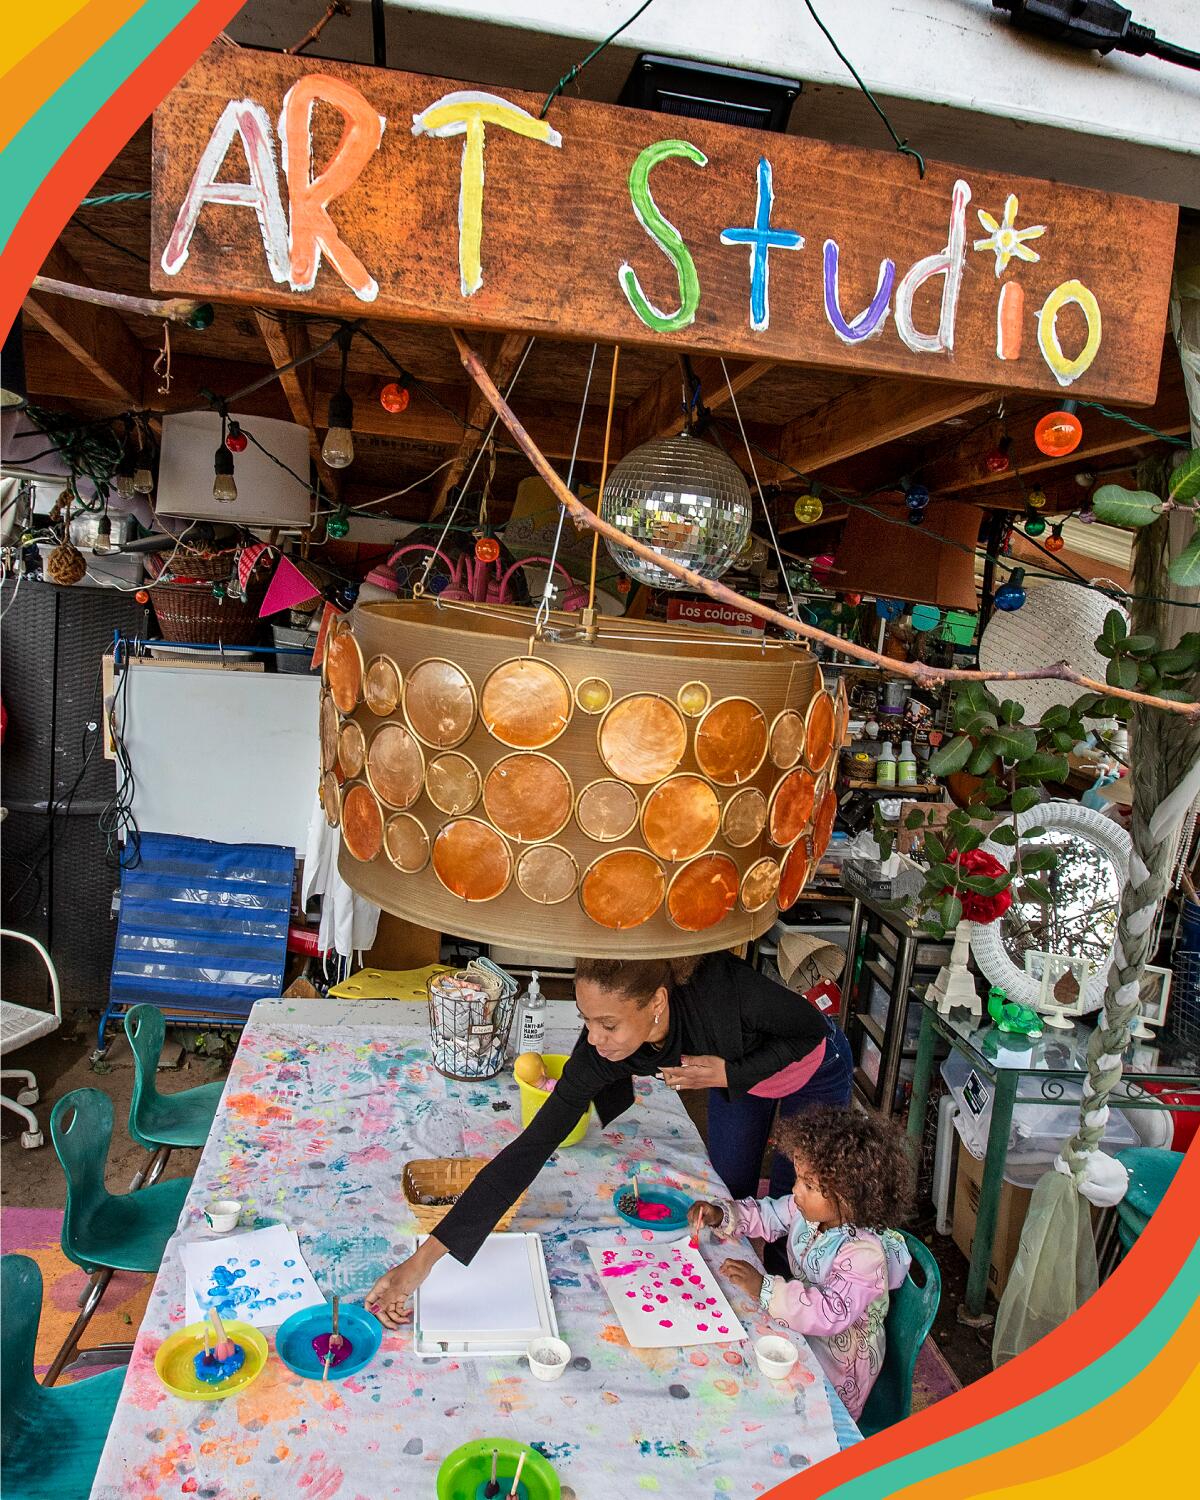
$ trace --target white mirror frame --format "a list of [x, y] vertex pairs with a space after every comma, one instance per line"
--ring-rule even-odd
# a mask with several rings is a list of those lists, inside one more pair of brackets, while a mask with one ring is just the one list
[[[1029, 828], [1042, 827], [1070, 834], [1092, 843], [1113, 862], [1122, 888], [1127, 880], [1132, 844], [1130, 836], [1117, 822], [1077, 803], [1047, 802], [1016, 816], [1018, 838]], [[1037, 1009], [1039, 985], [1014, 962], [1005, 948], [1000, 929], [1004, 916], [988, 924], [973, 924], [971, 951], [979, 969], [992, 983], [1004, 989], [1009, 999]], [[1077, 1015], [1087, 1015], [1102, 1008], [1110, 961], [1089, 978]], [[1008, 868], [1015, 854], [1015, 846], [997, 844], [989, 840], [981, 847]]]

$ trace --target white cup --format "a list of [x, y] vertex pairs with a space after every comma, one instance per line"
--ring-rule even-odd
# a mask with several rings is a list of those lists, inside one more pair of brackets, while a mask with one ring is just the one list
[[237, 1227], [242, 1209], [242, 1203], [237, 1200], [217, 1200], [206, 1205], [203, 1211], [208, 1227], [216, 1233], [230, 1233]]
[[564, 1374], [571, 1359], [571, 1351], [566, 1342], [558, 1338], [544, 1337], [535, 1340], [529, 1344], [526, 1351], [530, 1372], [538, 1379], [544, 1381], [556, 1380]]
[[758, 1366], [762, 1374], [772, 1380], [782, 1380], [787, 1378], [798, 1359], [798, 1348], [788, 1340], [778, 1335], [768, 1335], [756, 1340], [755, 1353]]

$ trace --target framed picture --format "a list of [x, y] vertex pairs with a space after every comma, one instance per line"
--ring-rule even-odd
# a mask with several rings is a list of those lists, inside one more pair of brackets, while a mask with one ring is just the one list
[[1026, 948], [1024, 955], [1025, 973], [1037, 986], [1037, 998], [1033, 1008], [1042, 1016], [1047, 1026], [1053, 1029], [1070, 1029], [1073, 1017], [1084, 1014], [1089, 967], [1086, 958]]
[[1148, 1028], [1162, 1026], [1165, 1022], [1172, 977], [1171, 970], [1155, 966], [1146, 966], [1140, 981], [1140, 1014], [1131, 1036], [1138, 1039], [1152, 1039], [1155, 1033]]

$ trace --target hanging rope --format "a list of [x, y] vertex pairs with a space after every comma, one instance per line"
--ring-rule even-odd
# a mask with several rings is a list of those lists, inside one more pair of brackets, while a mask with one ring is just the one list
[[[614, 345], [606, 423], [603, 450], [601, 476], [597, 510], [602, 503], [608, 470], [609, 453], [614, 411], [620, 350], [620, 345]], [[597, 567], [600, 532], [593, 530], [589, 586], [588, 610], [594, 609]]]
[[[566, 512], [566, 507], [559, 502], [556, 530], [542, 596], [535, 617], [535, 630], [540, 634], [548, 618], [553, 587], [554, 575]], [[593, 372], [598, 350], [598, 342], [594, 342], [588, 368], [584, 392], [581, 402], [578, 422], [566, 479], [567, 488], [572, 490], [575, 467], [581, 438], [582, 428], [585, 419]]]

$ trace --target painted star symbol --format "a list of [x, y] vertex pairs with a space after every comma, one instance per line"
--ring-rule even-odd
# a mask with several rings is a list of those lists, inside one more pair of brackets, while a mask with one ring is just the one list
[[1007, 267], [1013, 256], [1028, 262], [1037, 262], [1041, 257], [1026, 246], [1026, 241], [1040, 237], [1045, 231], [1045, 226], [1039, 225], [1017, 230], [1015, 223], [1018, 210], [1018, 199], [1013, 193], [1006, 198], [1002, 221], [998, 222], [991, 214], [984, 210], [977, 210], [980, 223], [989, 233], [987, 237], [974, 241], [974, 250], [993, 250], [996, 256], [995, 274], [998, 278]]

